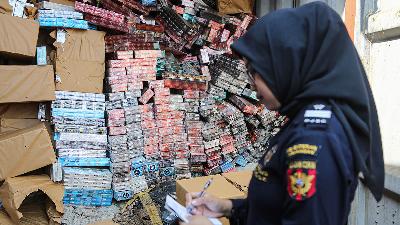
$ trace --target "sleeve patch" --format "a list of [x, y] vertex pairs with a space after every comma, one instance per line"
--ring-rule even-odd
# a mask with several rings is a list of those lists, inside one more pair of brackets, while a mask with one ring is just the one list
[[299, 144], [292, 146], [287, 149], [287, 156], [290, 157], [298, 154], [311, 155], [316, 155], [317, 149], [318, 151], [318, 146], [314, 145], [306, 144]]
[[[287, 181], [288, 185], [287, 188], [289, 196], [293, 199], [297, 201], [302, 201], [311, 197], [316, 193], [316, 169], [297, 168], [293, 166], [287, 170]], [[304, 163], [311, 167], [313, 162], [299, 162], [299, 164]]]

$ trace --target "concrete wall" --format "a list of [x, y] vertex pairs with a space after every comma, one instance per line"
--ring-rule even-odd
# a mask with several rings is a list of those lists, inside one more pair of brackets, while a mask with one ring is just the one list
[[[376, 12], [367, 16], [369, 20], [365, 20], [365, 34], [369, 42], [369, 47], [363, 50], [360, 54], [364, 54], [364, 60], [368, 65], [369, 80], [374, 94], [377, 106], [381, 129], [384, 152], [384, 157], [386, 165], [395, 165], [400, 166], [400, 118], [397, 113], [400, 112], [400, 65], [399, 61], [400, 53], [400, 0], [379, 0], [375, 2], [376, 4]], [[362, 45], [357, 49], [363, 49]]]
[[300, 3], [301, 5], [316, 1], [321, 1], [326, 3], [336, 11], [339, 15], [343, 15], [344, 12], [345, 0], [300, 0]]

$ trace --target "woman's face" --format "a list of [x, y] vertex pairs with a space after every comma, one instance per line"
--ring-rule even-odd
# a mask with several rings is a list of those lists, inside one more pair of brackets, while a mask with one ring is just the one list
[[278, 110], [281, 106], [280, 102], [277, 99], [264, 81], [258, 73], [257, 72], [254, 76], [255, 89], [257, 93], [257, 98], [265, 105], [267, 109], [272, 110]]
[[248, 71], [248, 75], [253, 91], [254, 89], [257, 93], [257, 98], [264, 104], [267, 109], [272, 110], [277, 110], [281, 107], [281, 103], [279, 102], [265, 82], [262, 78], [257, 72], [253, 70], [247, 60], [245, 60]]

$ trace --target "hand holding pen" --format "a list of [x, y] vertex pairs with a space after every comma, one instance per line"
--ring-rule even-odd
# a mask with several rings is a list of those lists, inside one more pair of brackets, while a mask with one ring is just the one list
[[[209, 181], [203, 186], [203, 191], [196, 193], [186, 193], [186, 205], [189, 213], [193, 215], [197, 215], [206, 216], [212, 218], [217, 218], [225, 216], [229, 216], [232, 208], [232, 202], [227, 199], [222, 199], [218, 198], [206, 193], [207, 188], [208, 188], [212, 181]], [[209, 183], [210, 182], [210, 184], [206, 184]]]

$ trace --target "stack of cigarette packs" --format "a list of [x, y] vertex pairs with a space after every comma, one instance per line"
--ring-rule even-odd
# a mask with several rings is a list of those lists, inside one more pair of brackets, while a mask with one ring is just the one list
[[86, 20], [83, 20], [83, 14], [75, 11], [73, 7], [55, 3], [51, 2], [44, 1], [39, 3], [39, 7], [38, 20], [40, 27], [54, 27], [71, 28], [88, 30], [93, 28]]
[[[110, 160], [107, 156], [107, 132], [104, 113], [106, 104], [104, 95], [100, 94], [60, 91], [56, 91], [56, 100], [52, 102], [51, 107], [52, 123], [54, 126], [54, 138], [58, 160], [58, 164], [62, 169], [53, 170], [54, 174], [52, 174], [53, 180], [58, 181], [63, 180], [66, 189], [64, 201], [65, 204], [87, 204], [98, 205], [102, 195], [96, 195], [97, 187], [92, 186], [91, 182], [96, 182], [99, 178], [104, 184], [102, 190], [111, 190], [111, 174], [109, 170], [103, 168], [109, 168], [110, 164]], [[87, 198], [76, 189], [85, 190], [82, 191], [91, 195]], [[111, 200], [106, 203], [103, 198], [101, 204], [111, 204]], [[105, 176], [96, 176], [101, 173]], [[77, 201], [69, 201], [74, 198]]]
[[111, 187], [111, 181], [112, 175], [109, 169], [97, 169], [87, 168], [69, 167], [65, 167], [64, 170], [64, 182], [65, 190], [63, 202], [65, 204], [79, 205], [90, 206], [110, 206], [112, 202], [113, 197]]

